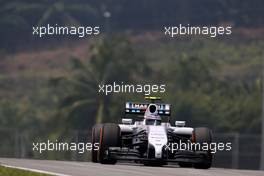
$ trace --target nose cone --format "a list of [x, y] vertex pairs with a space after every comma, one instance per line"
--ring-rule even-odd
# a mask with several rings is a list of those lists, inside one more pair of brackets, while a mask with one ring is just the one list
[[168, 141], [167, 138], [167, 134], [166, 130], [164, 126], [149, 126], [148, 129], [148, 138], [149, 144], [153, 146], [155, 150], [155, 158], [162, 158], [162, 147], [166, 145]]

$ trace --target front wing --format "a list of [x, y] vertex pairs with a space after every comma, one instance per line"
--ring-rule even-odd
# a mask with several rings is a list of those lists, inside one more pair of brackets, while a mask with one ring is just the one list
[[148, 161], [159, 161], [159, 160], [163, 162], [177, 162], [196, 163], [200, 163], [207, 159], [206, 157], [208, 157], [207, 152], [203, 151], [178, 151], [173, 154], [173, 157], [164, 157], [160, 159], [153, 158], [149, 158], [142, 156], [141, 155], [138, 151], [138, 150], [126, 148], [114, 147], [110, 147], [109, 149], [105, 151], [105, 159], [113, 159], [118, 160], [143, 161], [141, 162]]

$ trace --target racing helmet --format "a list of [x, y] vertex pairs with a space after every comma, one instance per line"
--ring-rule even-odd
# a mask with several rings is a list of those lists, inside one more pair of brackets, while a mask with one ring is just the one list
[[144, 115], [144, 119], [160, 120], [161, 120], [161, 117], [158, 113], [158, 106], [155, 104], [149, 104], [148, 108], [146, 110]]

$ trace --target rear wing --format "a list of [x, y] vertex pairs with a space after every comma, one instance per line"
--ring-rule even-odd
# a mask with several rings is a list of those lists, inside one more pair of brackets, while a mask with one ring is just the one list
[[[145, 112], [149, 105], [149, 104], [153, 104], [151, 103], [138, 103], [128, 102], [126, 103], [125, 112], [127, 114], [131, 114], [144, 115]], [[156, 104], [158, 108], [157, 110], [159, 115], [162, 116], [170, 116], [171, 114], [171, 106], [170, 104], [158, 103], [154, 103]]]

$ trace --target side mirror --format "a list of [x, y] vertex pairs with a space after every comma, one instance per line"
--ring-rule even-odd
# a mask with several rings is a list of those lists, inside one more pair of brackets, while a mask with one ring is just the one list
[[131, 120], [133, 119], [130, 119], [122, 118], [122, 123], [125, 124], [131, 125], [133, 121]]
[[175, 121], [175, 126], [178, 127], [184, 127], [185, 125], [185, 121]]

